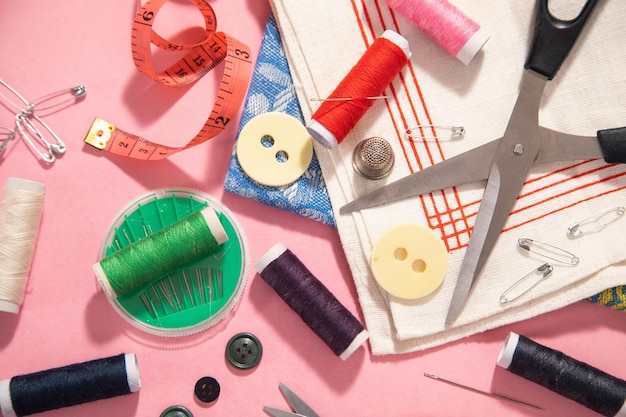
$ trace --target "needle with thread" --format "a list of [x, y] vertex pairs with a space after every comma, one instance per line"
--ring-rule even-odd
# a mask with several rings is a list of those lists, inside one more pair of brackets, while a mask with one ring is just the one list
[[[330, 97], [328, 98], [310, 98], [310, 101], [350, 101], [355, 100], [358, 98], [348, 97]], [[373, 100], [385, 98], [391, 98], [388, 96], [383, 96], [372, 96], [364, 97], [364, 99], [369, 100]]]
[[437, 376], [433, 374], [427, 373], [425, 371], [424, 376], [436, 380], [449, 384], [453, 386], [479, 394], [491, 397], [497, 399], [507, 401], [516, 404], [524, 406], [537, 410], [543, 410], [542, 408], [535, 405], [520, 401], [512, 398], [497, 394], [481, 390], [465, 385], [443, 378]]

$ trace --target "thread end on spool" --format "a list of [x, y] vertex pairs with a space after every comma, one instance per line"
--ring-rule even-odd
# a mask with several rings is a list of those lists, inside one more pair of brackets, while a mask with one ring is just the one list
[[99, 261], [98, 263], [93, 265], [93, 270], [97, 280], [100, 285], [106, 294], [113, 298], [118, 297], [115, 291], [111, 285]]
[[29, 180], [18, 178], [12, 177], [6, 178], [5, 187], [10, 188], [19, 189], [23, 191], [27, 191], [36, 194], [45, 194], [45, 184]]
[[0, 312], [4, 312], [9, 313], [16, 314], [18, 313], [20, 308], [20, 304], [16, 303], [6, 300], [0, 300]]
[[337, 146], [338, 141], [334, 134], [332, 133], [320, 123], [313, 119], [309, 123], [307, 126], [307, 130], [314, 139], [325, 147], [331, 149]]
[[284, 253], [287, 249], [283, 244], [279, 242], [272, 247], [259, 259], [255, 265], [255, 269], [256, 269], [258, 273], [262, 273], [266, 269], [269, 264], [275, 260]]
[[459, 51], [456, 56], [457, 60], [458, 59], [466, 65], [468, 65], [470, 62], [481, 49], [491, 36], [483, 28], [479, 28], [467, 41], [463, 47]]
[[497, 365], [503, 368], [508, 369], [512, 362], [513, 358], [519, 339], [519, 335], [511, 331], [507, 336], [504, 342], [500, 352], [497, 359]]
[[411, 58], [412, 53], [411, 53], [409, 44], [408, 40], [398, 33], [392, 30], [386, 29], [380, 37], [388, 40], [393, 43], [401, 49], [404, 53], [407, 59]]
[[365, 329], [359, 333], [346, 349], [340, 356], [341, 359], [345, 361], [369, 338], [369, 332]]
[[11, 398], [10, 389], [10, 379], [0, 380], [0, 409], [4, 417], [16, 417]]
[[214, 209], [209, 207], [202, 209], [201, 213], [205, 220], [209, 229], [215, 238], [219, 246], [220, 245], [228, 240], [228, 236], [217, 214]]
[[138, 392], [141, 388], [141, 381], [139, 371], [138, 362], [135, 354], [133, 353], [124, 355], [127, 377], [128, 384], [130, 392]]

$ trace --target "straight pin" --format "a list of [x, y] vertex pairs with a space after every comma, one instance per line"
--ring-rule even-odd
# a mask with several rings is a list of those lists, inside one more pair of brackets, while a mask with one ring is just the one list
[[[311, 98], [308, 100], [313, 101], [350, 101], [359, 99], [359, 98], [347, 97], [331, 97], [327, 98]], [[368, 96], [364, 98], [360, 98], [360, 99], [371, 100], [383, 99], [390, 98], [389, 96], [382, 95], [380, 96]]]
[[490, 397], [497, 399], [507, 401], [519, 405], [528, 407], [537, 410], [543, 410], [543, 409], [535, 405], [524, 402], [505, 396], [481, 390], [465, 385], [443, 378], [437, 376], [433, 374], [427, 373], [425, 371], [424, 376], [429, 378], [446, 383], [453, 386], [472, 392]]

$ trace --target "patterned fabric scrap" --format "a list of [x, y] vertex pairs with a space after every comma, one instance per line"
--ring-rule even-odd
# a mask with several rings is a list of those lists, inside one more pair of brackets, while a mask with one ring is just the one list
[[[235, 143], [224, 187], [226, 191], [246, 197], [274, 207], [280, 208], [334, 227], [335, 223], [332, 209], [319, 163], [315, 153], [307, 171], [295, 183], [282, 187], [272, 187], [259, 184], [246, 175], [237, 160]], [[296, 96], [290, 71], [274, 16], [270, 14], [247, 96], [237, 134], [254, 117], [265, 112], [283, 112], [305, 122]]]

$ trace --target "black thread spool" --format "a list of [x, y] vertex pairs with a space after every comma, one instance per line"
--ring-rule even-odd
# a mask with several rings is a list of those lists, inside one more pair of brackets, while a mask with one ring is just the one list
[[276, 292], [331, 349], [336, 355], [345, 361], [370, 336], [363, 326], [307, 268], [292, 252], [280, 243], [274, 246], [259, 260], [255, 266], [260, 275]]
[[621, 416], [626, 416], [626, 381], [614, 377], [596, 368], [568, 356], [561, 352], [546, 347], [515, 333], [510, 333], [506, 339], [497, 360], [498, 365], [521, 377], [541, 385], [598, 413], [608, 417]]
[[0, 381], [0, 407], [4, 417], [20, 417], [123, 395], [138, 391], [141, 385], [137, 361], [134, 354], [121, 354], [116, 356], [85, 362], [19, 376], [15, 376], [7, 380]]

